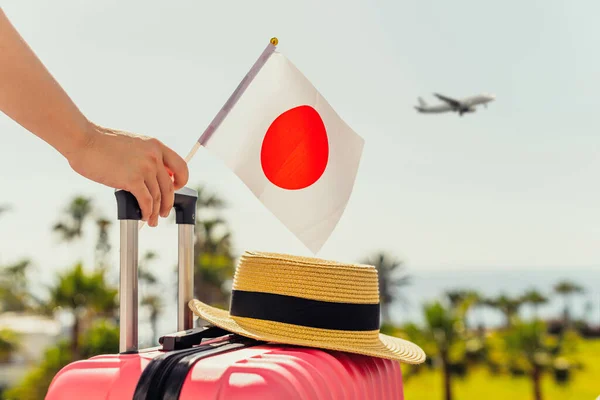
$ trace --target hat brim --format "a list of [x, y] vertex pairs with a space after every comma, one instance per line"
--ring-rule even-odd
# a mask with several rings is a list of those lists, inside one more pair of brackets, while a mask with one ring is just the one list
[[373, 341], [371, 338], [357, 339], [356, 334], [347, 335], [342, 331], [325, 330], [319, 329], [318, 339], [310, 332], [316, 328], [309, 328], [277, 322], [248, 318], [231, 318], [228, 311], [212, 307], [198, 300], [194, 299], [189, 302], [189, 306], [195, 315], [225, 330], [247, 337], [263, 341], [284, 344], [303, 346], [330, 350], [334, 350], [376, 357], [395, 360], [408, 364], [422, 364], [426, 358], [424, 351], [417, 345], [409, 341], [379, 333], [378, 340]]

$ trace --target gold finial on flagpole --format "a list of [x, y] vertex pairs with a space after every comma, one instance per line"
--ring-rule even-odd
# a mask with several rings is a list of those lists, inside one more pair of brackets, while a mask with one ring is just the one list
[[278, 44], [278, 40], [277, 37], [274, 37], [270, 39], [270, 43], [274, 45], [275, 46], [279, 45]]

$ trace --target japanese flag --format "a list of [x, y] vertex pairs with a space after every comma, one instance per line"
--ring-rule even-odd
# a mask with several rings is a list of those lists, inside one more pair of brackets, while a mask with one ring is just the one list
[[275, 216], [315, 254], [319, 251], [334, 229], [343, 213], [352, 191], [363, 148], [364, 140], [347, 125], [300, 71], [281, 53], [273, 51], [231, 108], [227, 110], [227, 115], [202, 144], [225, 163]]

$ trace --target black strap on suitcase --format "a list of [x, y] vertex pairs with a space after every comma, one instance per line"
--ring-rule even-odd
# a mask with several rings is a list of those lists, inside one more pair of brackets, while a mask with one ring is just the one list
[[[192, 347], [169, 351], [153, 359], [144, 370], [135, 391], [133, 400], [178, 400], [186, 378], [193, 366], [200, 360], [213, 356], [240, 349], [261, 344], [261, 342], [224, 331], [216, 327], [198, 328], [194, 330], [187, 331], [191, 341], [196, 341], [199, 345]], [[225, 333], [220, 339], [208, 344], [201, 344], [201, 340], [210, 338]]]

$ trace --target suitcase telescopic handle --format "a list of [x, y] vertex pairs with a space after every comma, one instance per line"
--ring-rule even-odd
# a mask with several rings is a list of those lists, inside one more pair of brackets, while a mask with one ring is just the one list
[[[126, 353], [138, 352], [138, 224], [141, 219], [141, 210], [135, 197], [129, 192], [122, 190], [116, 190], [115, 194], [117, 201], [117, 211], [120, 222], [120, 280], [119, 287], [120, 309], [120, 353]], [[178, 228], [178, 310], [177, 327], [178, 331], [187, 330], [193, 328], [193, 314], [187, 305], [193, 296], [194, 248], [194, 235], [196, 204], [198, 196], [198, 192], [190, 188], [184, 187], [174, 193], [174, 206]]]

